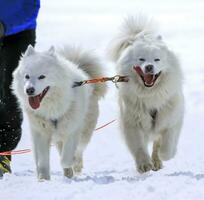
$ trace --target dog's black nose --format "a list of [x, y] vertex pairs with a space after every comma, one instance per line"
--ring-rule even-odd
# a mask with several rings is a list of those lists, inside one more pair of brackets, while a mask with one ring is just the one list
[[153, 73], [154, 71], [154, 66], [152, 65], [148, 65], [146, 66], [145, 67], [145, 73]]
[[29, 95], [33, 95], [35, 91], [35, 88], [33, 87], [28, 88], [26, 89], [26, 93]]

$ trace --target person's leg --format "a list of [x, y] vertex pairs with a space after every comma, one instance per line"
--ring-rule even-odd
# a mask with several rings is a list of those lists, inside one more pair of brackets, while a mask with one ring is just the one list
[[33, 47], [35, 44], [35, 30], [28, 30], [11, 36], [5, 37], [2, 41], [0, 52], [0, 110], [0, 152], [9, 151], [13, 150], [17, 145], [21, 137], [21, 131], [22, 115], [20, 110], [18, 107], [17, 99], [12, 93], [10, 88], [12, 80], [12, 73], [17, 66], [21, 55], [24, 53], [30, 43]]

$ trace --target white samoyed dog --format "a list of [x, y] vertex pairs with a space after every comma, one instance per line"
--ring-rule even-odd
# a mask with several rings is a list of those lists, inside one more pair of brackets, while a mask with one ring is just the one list
[[[119, 100], [121, 120], [121, 125], [123, 134], [128, 147], [136, 163], [137, 170], [142, 173], [152, 170], [158, 170], [162, 168], [162, 162], [170, 159], [174, 157], [177, 149], [177, 145], [182, 125], [184, 113], [184, 100], [182, 88], [182, 72], [177, 57], [167, 46], [157, 32], [158, 25], [144, 16], [140, 16], [127, 18], [121, 28], [121, 31], [115, 39], [110, 44], [108, 53], [111, 59], [116, 63], [117, 73], [129, 77], [129, 83], [120, 83], [119, 92]], [[148, 146], [150, 142], [153, 142], [153, 147], [152, 156], [149, 155]]]
[[41, 52], [36, 52], [32, 46], [29, 46], [27, 50], [20, 60], [18, 68], [14, 71], [12, 87], [14, 93], [17, 97], [23, 112], [27, 114], [30, 125], [37, 171], [38, 180], [50, 180], [49, 163], [49, 155], [51, 142], [55, 143], [59, 151], [62, 166], [65, 176], [71, 178], [75, 172], [80, 172], [83, 165], [83, 151], [89, 142], [95, 127], [99, 113], [99, 107], [98, 102], [101, 97], [105, 95], [107, 85], [103, 84], [87, 85], [79, 87], [73, 87], [76, 82], [92, 78], [103, 76], [102, 64], [99, 59], [90, 53], [82, 50], [78, 48], [74, 48], [67, 46], [62, 49], [56, 50], [52, 46], [49, 51]]

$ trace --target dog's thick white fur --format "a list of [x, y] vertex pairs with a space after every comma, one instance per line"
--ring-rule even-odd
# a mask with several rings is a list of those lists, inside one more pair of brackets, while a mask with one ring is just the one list
[[96, 124], [99, 112], [98, 102], [101, 97], [105, 95], [106, 89], [106, 84], [87, 85], [73, 88], [74, 82], [103, 76], [102, 64], [98, 58], [90, 52], [87, 52], [79, 48], [75, 48], [67, 46], [62, 49], [55, 50], [53, 46], [50, 50], [43, 52], [36, 52], [31, 45], [27, 50], [20, 60], [18, 68], [14, 71], [12, 88], [19, 101], [21, 107], [28, 117], [31, 130], [35, 160], [36, 161], [37, 173], [39, 180], [50, 180], [49, 163], [49, 154], [51, 142], [55, 143], [59, 151], [61, 160], [61, 164], [64, 170], [64, 175], [71, 178], [75, 172], [80, 172], [82, 168], [83, 152], [89, 142]]
[[[140, 173], [146, 172], [150, 170], [159, 170], [162, 166], [162, 162], [170, 159], [174, 157], [176, 152], [179, 135], [181, 130], [184, 112], [184, 99], [182, 89], [182, 72], [177, 57], [167, 46], [163, 41], [160, 35], [156, 34], [157, 26], [155, 22], [142, 15], [135, 17], [130, 17], [126, 19], [118, 36], [111, 42], [108, 53], [112, 60], [116, 63], [117, 73], [121, 75], [125, 75], [129, 77], [129, 83], [120, 83], [119, 92], [119, 100], [121, 119], [121, 125], [125, 140], [130, 151], [136, 162], [137, 168]], [[151, 157], [148, 150], [148, 144], [153, 141], [153, 148]]]

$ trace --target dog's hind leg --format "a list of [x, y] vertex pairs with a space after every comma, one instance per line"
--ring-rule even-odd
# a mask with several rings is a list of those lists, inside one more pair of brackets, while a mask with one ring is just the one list
[[159, 156], [163, 161], [169, 160], [174, 157], [176, 153], [178, 140], [180, 133], [181, 127], [181, 123], [178, 123], [177, 125], [171, 128], [169, 128], [162, 132], [161, 139], [160, 147], [159, 152]]
[[31, 131], [32, 133], [33, 143], [33, 147], [35, 159], [37, 171], [38, 180], [41, 181], [50, 179], [50, 172], [49, 161], [50, 143], [50, 138], [48, 134], [42, 134], [35, 131]]
[[153, 165], [153, 169], [151, 170], [157, 171], [161, 169], [162, 167], [162, 162], [159, 157], [160, 140], [159, 139], [156, 141], [154, 141], [153, 146], [152, 159]]

